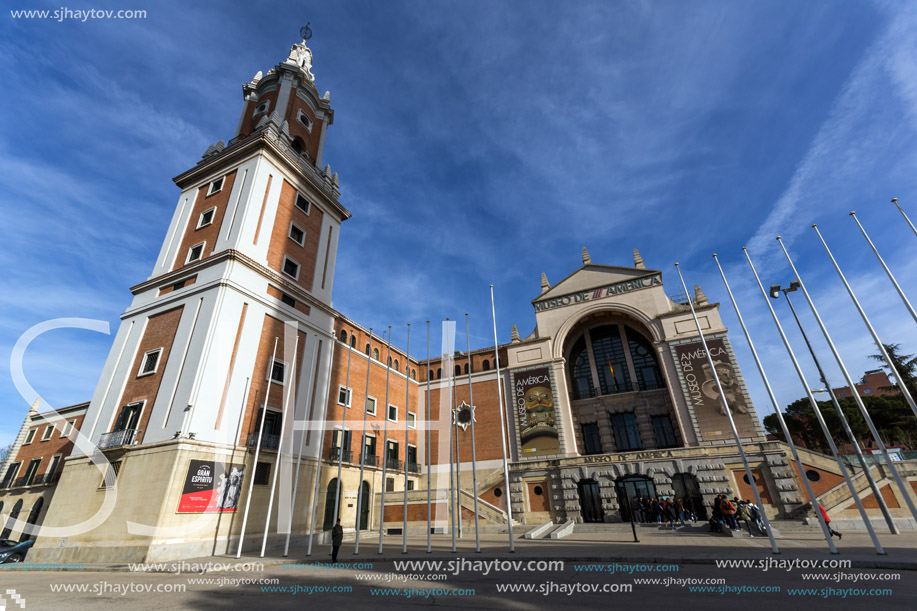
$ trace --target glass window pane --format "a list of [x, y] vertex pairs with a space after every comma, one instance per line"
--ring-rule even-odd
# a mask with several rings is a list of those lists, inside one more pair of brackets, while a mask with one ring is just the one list
[[637, 377], [637, 383], [641, 390], [651, 390], [664, 387], [663, 380], [654, 349], [649, 341], [639, 333], [627, 327], [626, 332], [630, 351]]
[[575, 344], [571, 352], [570, 362], [573, 364], [570, 370], [571, 378], [571, 387], [574, 399], [580, 399], [594, 397], [596, 393], [594, 388], [588, 354], [586, 348], [585, 337], [580, 337]]
[[592, 346], [599, 378], [601, 394], [610, 394], [631, 391], [632, 387], [630, 379], [623, 345], [617, 325], [608, 325], [591, 329]]

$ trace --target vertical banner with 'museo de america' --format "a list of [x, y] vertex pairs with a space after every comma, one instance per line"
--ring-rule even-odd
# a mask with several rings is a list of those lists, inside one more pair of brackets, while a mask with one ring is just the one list
[[554, 393], [549, 368], [543, 368], [512, 372], [513, 403], [519, 430], [522, 458], [557, 454], [561, 453], [554, 402]]
[[178, 509], [178, 513], [199, 513], [236, 512], [244, 476], [245, 465], [234, 465], [227, 474], [226, 465], [212, 461], [191, 460], [183, 487]]

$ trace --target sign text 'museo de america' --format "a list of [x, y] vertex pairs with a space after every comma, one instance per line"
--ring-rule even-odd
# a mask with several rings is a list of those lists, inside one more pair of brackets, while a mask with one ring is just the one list
[[534, 304], [536, 312], [546, 311], [559, 307], [591, 301], [611, 296], [662, 284], [660, 274], [619, 282], [606, 287], [573, 293], [548, 299]]

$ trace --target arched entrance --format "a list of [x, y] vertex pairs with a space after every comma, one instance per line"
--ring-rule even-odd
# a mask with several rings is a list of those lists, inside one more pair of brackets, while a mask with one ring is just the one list
[[[37, 523], [44, 502], [44, 498], [40, 497], [33, 506], [26, 522], [33, 525]], [[23, 532], [20, 539], [20, 543], [30, 539], [37, 539], [37, 533], [29, 533]]]
[[676, 498], [689, 499], [694, 511], [698, 515], [698, 520], [707, 520], [707, 512], [697, 479], [693, 475], [686, 473], [677, 473], [672, 478], [672, 484]]
[[583, 520], [587, 523], [604, 521], [604, 512], [602, 507], [599, 483], [594, 480], [593, 479], [582, 480], [578, 483], [579, 497]]
[[13, 526], [18, 518], [20, 512], [23, 504], [22, 500], [20, 499], [15, 504], [10, 514], [5, 527], [1, 533], [0, 531], [0, 539], [9, 539], [10, 535], [11, 535]]
[[631, 521], [631, 503], [636, 498], [656, 498], [656, 493], [654, 484], [651, 478], [643, 476], [629, 476], [620, 478], [616, 482], [616, 489], [619, 507], [621, 508], [621, 517], [623, 521]]
[[368, 530], [370, 508], [370, 504], [369, 500], [370, 496], [370, 484], [364, 480], [361, 485], [361, 491], [362, 505], [359, 509], [359, 530]]
[[338, 479], [334, 478], [329, 482], [326, 494], [326, 499], [323, 524], [323, 531], [331, 530], [334, 524], [334, 511], [335, 499], [337, 492], [337, 487]]

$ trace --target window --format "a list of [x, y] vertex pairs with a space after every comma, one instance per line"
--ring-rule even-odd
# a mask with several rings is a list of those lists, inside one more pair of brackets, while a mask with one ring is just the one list
[[288, 257], [285, 256], [282, 268], [283, 273], [291, 277], [295, 280], [298, 280], [298, 277], [300, 268], [299, 264]]
[[626, 334], [638, 384], [640, 390], [651, 390], [664, 387], [663, 380], [653, 348], [648, 340], [632, 329], [626, 327]]
[[839, 397], [843, 398], [846, 397], [846, 393], [842, 393], [844, 392], [840, 393], [839, 392]]
[[437, 379], [441, 379], [442, 375], [442, 370], [441, 368], [437, 368]]
[[386, 479], [386, 491], [389, 492], [393, 492], [394, 490], [395, 481], [394, 478], [388, 477]]
[[573, 365], [570, 369], [571, 383], [571, 387], [574, 400], [587, 398], [595, 396], [595, 392], [587, 348], [585, 336], [582, 336], [576, 341], [571, 352], [570, 361]]
[[351, 348], [355, 348], [356, 344], [356, 338], [354, 334], [351, 334], [350, 343]]
[[186, 263], [190, 263], [198, 260], [202, 258], [203, 250], [205, 245], [205, 241], [196, 245], [192, 246], [189, 250], [187, 258]]
[[410, 375], [411, 379], [415, 379], [416, 381], [416, 371], [415, 369], [411, 369]]
[[482, 365], [483, 372], [484, 371], [489, 371], [490, 369], [490, 362], [488, 359], [484, 359]]
[[220, 177], [210, 183], [207, 195], [207, 197], [219, 193], [222, 189], [225, 177]]
[[399, 369], [399, 362], [396, 358], [394, 361], [394, 368], [397, 372]]
[[392, 358], [390, 355], [387, 360], [387, 365], [390, 369], [392, 366]]
[[[263, 429], [261, 421], [264, 410], [259, 407], [258, 418], [255, 428], [255, 435], [260, 430], [264, 435], [275, 436], [279, 436], [281, 431], [282, 423], [282, 412], [273, 408], [268, 407], [266, 416], [264, 420]], [[262, 442], [262, 448], [269, 447]], [[268, 448], [272, 450], [277, 448]]]
[[637, 423], [635, 414], [631, 412], [627, 413], [612, 414], [611, 419], [617, 451], [629, 451], [642, 449], [642, 444]]
[[407, 422], [408, 428], [416, 429], [416, 413], [408, 411], [407, 414]]
[[75, 419], [67, 422], [61, 434], [61, 438], [67, 438], [72, 432], [75, 426], [76, 421]]
[[285, 377], [285, 363], [281, 361], [275, 359], [272, 365], [270, 377], [270, 381], [276, 383], [283, 384]]
[[377, 466], [376, 455], [376, 438], [372, 435], [366, 435], [364, 439], [364, 453], [361, 459], [366, 465]]
[[288, 306], [295, 308], [296, 302], [292, 297], [287, 294], [283, 293], [281, 295], [281, 302]]
[[255, 470], [253, 482], [254, 485], [260, 485], [265, 486], [270, 483], [270, 478], [271, 464], [266, 462], [258, 462]]
[[469, 365], [467, 362], [464, 366], [464, 374], [469, 374]]
[[390, 421], [398, 421], [398, 407], [390, 404], [388, 407], [388, 411], [387, 418]]
[[33, 440], [37, 429], [30, 429], [24, 442], [24, 445], [28, 445], [28, 444], [32, 443]]
[[407, 491], [411, 491], [415, 489], [415, 481], [413, 480], [408, 480], [407, 483]]
[[21, 466], [21, 462], [17, 462], [10, 465], [5, 476], [1, 486], [0, 487], [5, 488], [10, 487], [15, 479], [18, 473]]
[[157, 370], [159, 358], [162, 350], [162, 348], [157, 349], [146, 352], [143, 358], [138, 376], [139, 377], [154, 374]]
[[45, 427], [42, 437], [41, 441], [46, 441], [50, 439], [52, 434], [54, 430], [54, 426], [50, 424]]
[[366, 413], [369, 415], [376, 415], [376, 399], [372, 397], [368, 397], [366, 400], [365, 407]]
[[585, 454], [601, 454], [602, 450], [601, 437], [598, 425], [597, 423], [587, 423], [582, 425], [582, 429], [584, 444]]
[[370, 351], [371, 347], [370, 344], [366, 344], [365, 350], [365, 354], [368, 356], [370, 356]]
[[300, 109], [297, 115], [297, 120], [311, 132], [312, 125], [312, 121], [309, 117], [304, 111]]
[[654, 431], [656, 442], [658, 448], [670, 448], [678, 446], [674, 431], [669, 417], [665, 415], [660, 416], [653, 416], [651, 419]]
[[100, 483], [99, 488], [115, 488], [117, 477], [119, 473], [121, 465], [121, 461], [111, 462], [108, 468], [105, 475]]
[[61, 460], [62, 455], [58, 454], [53, 456], [49, 465], [46, 471], [46, 478], [49, 478], [54, 475]]
[[866, 394], [871, 394], [872, 392], [872, 390], [868, 388], [864, 390], [865, 395]]
[[379, 359], [379, 353], [378, 349], [373, 349], [373, 353], [372, 357], [373, 359], [378, 361]]
[[268, 110], [270, 104], [270, 100], [265, 100], [259, 104], [255, 109], [253, 116], [257, 116], [264, 113]]
[[[352, 431], [345, 429], [343, 432], [343, 446], [342, 443], [342, 431], [340, 428], [336, 428], [333, 432], [332, 437], [332, 448], [336, 450], [342, 450], [345, 452], [349, 452], [351, 447]], [[338, 458], [339, 456], [337, 453], [333, 452], [333, 458]]]
[[399, 443], [392, 441], [388, 441], [388, 444], [386, 454], [386, 461], [389, 467], [396, 467], [396, 461], [398, 461], [399, 451]]
[[292, 139], [291, 148], [297, 155], [301, 155], [305, 154], [303, 146], [303, 140], [297, 136]]
[[589, 333], [592, 341], [592, 349], [599, 380], [601, 394], [610, 394], [630, 391], [632, 388], [624, 348], [618, 325], [607, 325], [591, 329]]
[[27, 486], [32, 484], [41, 462], [41, 458], [31, 459], [24, 477], [23, 485]]
[[196, 229], [199, 229], [211, 225], [213, 221], [216, 209], [217, 208], [213, 207], [201, 213]]
[[291, 240], [298, 244], [298, 245], [303, 246], [305, 241], [305, 231], [293, 223], [291, 222], [289, 229], [288, 236]]
[[179, 281], [172, 285], [172, 290], [175, 291], [185, 287], [186, 280], [184, 279], [180, 281]]
[[302, 195], [298, 193], [295, 202], [295, 206], [308, 215], [310, 212], [311, 202]]
[[455, 365], [454, 372], [454, 374], [456, 377], [461, 375], [461, 366], [459, 365]]
[[342, 330], [340, 334], [340, 341], [346, 344], [347, 342], [347, 334], [346, 330]]
[[134, 402], [123, 406], [116, 421], [112, 432], [129, 431], [135, 431], [139, 423], [140, 416], [144, 402]]
[[339, 386], [338, 403], [339, 405], [343, 405], [347, 407], [351, 407], [351, 389], [343, 386]]

